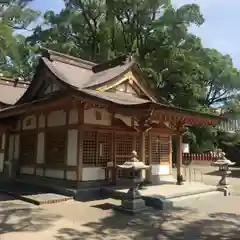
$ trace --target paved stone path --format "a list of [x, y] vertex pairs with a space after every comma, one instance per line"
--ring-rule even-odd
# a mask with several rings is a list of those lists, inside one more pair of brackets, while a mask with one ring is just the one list
[[131, 216], [112, 211], [109, 203], [115, 204], [120, 202], [110, 199], [95, 201], [86, 203], [71, 201], [50, 205], [44, 205], [40, 207], [14, 200], [0, 202], [0, 240], [12, 240], [19, 239], [30, 240], [34, 239], [55, 240], [80, 240], [84, 239], [91, 240], [123, 240], [128, 239], [139, 240], [158, 239], [163, 240], [167, 239], [176, 240], [205, 240], [209, 239], [218, 240], [228, 239], [235, 240], [240, 239], [240, 209], [239, 207], [240, 197], [236, 196], [224, 197], [210, 197], [198, 198], [193, 201], [192, 199], [179, 202], [174, 210], [163, 212], [156, 210], [150, 211], [137, 216]]
[[[203, 177], [202, 178], [204, 183], [206, 184], [213, 185], [217, 185], [221, 177], [220, 177], [218, 171], [217, 173], [218, 168], [210, 166], [211, 165], [192, 165], [192, 169], [196, 169], [195, 175], [197, 175], [195, 177], [197, 181], [201, 181], [201, 172], [203, 173]], [[235, 195], [240, 196], [240, 168], [238, 167], [233, 167], [235, 168], [230, 168], [232, 172], [232, 176], [228, 178], [228, 181], [231, 186], [231, 191], [233, 195]], [[176, 170], [174, 167], [173, 171], [173, 175], [176, 175]], [[183, 168], [183, 172], [184, 174], [184, 170]]]

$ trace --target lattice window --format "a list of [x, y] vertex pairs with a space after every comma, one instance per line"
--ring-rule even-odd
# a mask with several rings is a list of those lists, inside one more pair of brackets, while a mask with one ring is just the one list
[[153, 164], [155, 163], [159, 164], [160, 162], [159, 144], [159, 136], [157, 135], [153, 135], [152, 133], [152, 153], [151, 155], [152, 159], [151, 159]]
[[170, 137], [168, 136], [164, 136], [152, 134], [152, 163], [161, 164], [159, 163], [169, 162], [170, 141]]
[[83, 164], [86, 165], [96, 165], [96, 161], [97, 145], [97, 132], [95, 131], [85, 131], [83, 135]]
[[64, 130], [58, 129], [51, 129], [46, 132], [46, 153], [45, 151], [46, 157], [46, 163], [50, 165], [59, 164], [64, 164], [65, 160], [66, 145], [66, 141], [67, 133], [65, 129]]
[[121, 134], [116, 134], [116, 153], [117, 157], [118, 155], [126, 157], [131, 156], [131, 152], [133, 151], [133, 143], [134, 137], [133, 135]]
[[34, 164], [35, 162], [35, 158], [37, 139], [37, 135], [35, 132], [31, 132], [29, 131], [26, 133], [22, 133], [20, 136], [20, 163], [24, 165], [25, 164]]
[[99, 166], [106, 166], [108, 161], [109, 162], [112, 161], [112, 135], [111, 133], [99, 132], [98, 131], [97, 142], [97, 160], [96, 164]]
[[106, 166], [108, 162], [112, 160], [112, 134], [108, 132], [96, 131], [86, 131], [84, 132], [83, 141], [83, 163], [84, 165], [97, 166]]
[[170, 137], [168, 136], [161, 136], [159, 137], [160, 145], [159, 144], [160, 152], [160, 162], [163, 163], [168, 163], [169, 161], [170, 145]]
[[[122, 134], [116, 134], [116, 162], [119, 166], [119, 164], [123, 164], [126, 161], [131, 158], [131, 152], [133, 151], [134, 135]], [[120, 178], [123, 175], [121, 170], [119, 168], [117, 173]]]
[[145, 158], [146, 164], [149, 164], [149, 136], [147, 136], [149, 135], [145, 136], [145, 152], [146, 154]]

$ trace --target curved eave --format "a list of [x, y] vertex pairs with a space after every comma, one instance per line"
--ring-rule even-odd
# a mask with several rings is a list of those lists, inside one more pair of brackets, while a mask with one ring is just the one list
[[40, 84], [38, 80], [40, 79], [38, 77], [41, 72], [42, 68], [43, 70], [44, 64], [41, 60], [41, 59], [40, 57], [39, 61], [38, 65], [37, 65], [35, 73], [31, 82], [29, 86], [25, 92], [21, 97], [15, 104], [16, 105], [22, 104], [23, 103], [28, 101], [26, 100], [28, 100], [31, 95], [32, 97], [33, 90], [37, 88], [36, 87]]
[[12, 104], [6, 103], [2, 101], [0, 101], [0, 106], [8, 107], [13, 105]]
[[30, 85], [23, 95], [15, 104], [16, 105], [23, 104], [23, 103], [31, 101], [34, 95], [41, 86], [42, 82], [42, 79], [39, 77], [42, 72], [44, 69], [45, 68], [49, 70], [58, 80], [60, 83], [61, 84], [69, 88], [76, 88], [71, 85], [67, 83], [66, 79], [63, 79], [63, 78], [62, 74], [59, 73], [56, 68], [55, 68], [49, 64], [47, 64], [45, 60], [41, 57], [37, 66], [36, 69], [34, 76], [30, 84]]
[[74, 86], [70, 83], [69, 82], [66, 76], [58, 71], [56, 67], [54, 67], [51, 63], [51, 61], [46, 58], [43, 57], [41, 58], [46, 67], [48, 68], [53, 75], [57, 78], [60, 83], [67, 87], [75, 89], [79, 89], [75, 86]]
[[17, 116], [22, 114], [26, 112], [26, 111], [33, 110], [41, 109], [46, 107], [46, 104], [52, 104], [50, 103], [56, 104], [60, 104], [62, 101], [63, 103], [67, 100], [65, 99], [70, 99], [69, 95], [65, 93], [64, 93], [54, 96], [50, 96], [42, 99], [31, 101], [33, 102], [28, 102], [20, 104], [7, 107], [1, 110], [0, 111], [0, 119], [9, 118], [7, 117]]
[[153, 103], [149, 101], [138, 103], [131, 103], [123, 104], [113, 101], [115, 100], [104, 99], [98, 96], [92, 95], [87, 92], [83, 91], [79, 91], [73, 90], [72, 95], [73, 96], [69, 96], [69, 92], [56, 95], [56, 96], [34, 101], [5, 108], [0, 111], [0, 119], [8, 117], [19, 115], [33, 108], [36, 109], [43, 108], [50, 103], [57, 104], [61, 101], [65, 101], [67, 99], [71, 100], [73, 98], [78, 101], [87, 102], [94, 104], [103, 106], [114, 111], [119, 112], [127, 110], [128, 114], [134, 116], [135, 114], [140, 115], [145, 115], [149, 110], [153, 110], [155, 118], [167, 121], [178, 121], [182, 125], [216, 125], [220, 121], [226, 120], [226, 118], [204, 113], [200, 113], [195, 111], [187, 110]]
[[183, 125], [189, 126], [208, 125], [216, 125], [220, 122], [225, 121], [229, 120], [228, 119], [224, 117], [206, 113], [203, 113], [191, 110], [179, 108], [177, 107], [162, 105], [158, 104], [154, 104], [153, 108], [156, 109], [156, 115], [165, 115], [163, 114], [175, 115]]

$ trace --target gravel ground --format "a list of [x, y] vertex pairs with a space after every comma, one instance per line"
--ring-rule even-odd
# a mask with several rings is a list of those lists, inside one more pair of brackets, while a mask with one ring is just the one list
[[[175, 208], [164, 212], [152, 209], [144, 212], [135, 216], [126, 215], [112, 210], [112, 204], [120, 204], [118, 200], [109, 199], [87, 202], [77, 202], [71, 200], [63, 203], [47, 205], [36, 206], [17, 200], [13, 200], [6, 195], [0, 194], [0, 240], [13, 240], [17, 239], [32, 240], [84, 240], [123, 240], [127, 239], [138, 240], [148, 240], [152, 239], [167, 240], [240, 240], [240, 207], [239, 209], [240, 195], [240, 180], [237, 175], [238, 170], [234, 170], [234, 177], [230, 178], [230, 181], [233, 186], [234, 194], [228, 197], [220, 196], [208, 196], [186, 199], [175, 203]], [[204, 173], [203, 178], [204, 182], [208, 184], [214, 185], [218, 182], [219, 177], [212, 173], [215, 169], [211, 167], [194, 166]]]
[[239, 230], [240, 226], [240, 208], [238, 207], [240, 198], [236, 196], [224, 197], [214, 197], [210, 196], [193, 200], [186, 200], [178, 203], [175, 209], [163, 212], [156, 210], [147, 211], [142, 214], [132, 216], [113, 211], [110, 204], [119, 204], [118, 201], [110, 199], [95, 201], [86, 203], [71, 201], [50, 205], [44, 205], [40, 207], [35, 206], [18, 201], [5, 201], [0, 203], [0, 240], [9, 240], [22, 239], [26, 240], [39, 239], [50, 240], [54, 239], [63, 240], [80, 240], [84, 239], [91, 240], [121, 240], [128, 239], [139, 240], [158, 239], [163, 240], [167, 239], [176, 240], [184, 239], [189, 240], [196, 240], [200, 239], [205, 240], [209, 239], [218, 240], [228, 239], [239, 240], [240, 236]]

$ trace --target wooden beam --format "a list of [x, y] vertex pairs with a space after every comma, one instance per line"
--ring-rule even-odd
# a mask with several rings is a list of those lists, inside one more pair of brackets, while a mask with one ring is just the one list
[[79, 126], [78, 135], [78, 150], [77, 157], [78, 155], [77, 168], [77, 173], [78, 171], [77, 177], [77, 181], [82, 181], [83, 167], [83, 141], [84, 133], [83, 134], [84, 129], [83, 126], [84, 122], [84, 103], [80, 103], [78, 106], [78, 122]]
[[68, 165], [67, 161], [68, 159], [67, 160], [68, 156], [68, 150], [69, 134], [68, 130], [69, 124], [69, 108], [64, 108], [63, 110], [65, 111], [66, 115], [65, 114], [65, 119], [66, 123], [65, 124], [66, 128], [65, 137], [65, 148], [64, 155], [65, 153], [64, 160], [64, 166], [65, 164], [64, 173], [64, 179], [67, 180], [67, 171], [66, 169]]
[[[145, 135], [148, 134], [143, 131], [141, 131], [140, 134], [140, 151], [139, 155], [140, 157], [140, 161], [143, 161], [141, 162], [146, 163], [146, 152], [145, 139]], [[148, 177], [146, 176], [148, 176], [146, 171], [145, 169], [144, 173], [142, 169], [142, 178], [146, 180], [150, 180], [146, 178]]]
[[172, 174], [172, 137], [170, 134], [169, 139], [169, 166], [170, 174]]
[[35, 150], [34, 163], [35, 161], [34, 166], [34, 175], [36, 175], [37, 158], [38, 150], [38, 141], [39, 125], [39, 115], [40, 117], [39, 113], [38, 113], [34, 115], [36, 119], [36, 130], [37, 132], [36, 137]]

